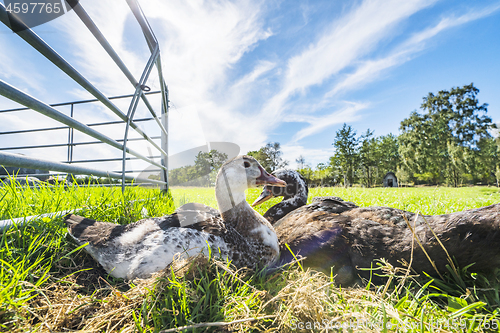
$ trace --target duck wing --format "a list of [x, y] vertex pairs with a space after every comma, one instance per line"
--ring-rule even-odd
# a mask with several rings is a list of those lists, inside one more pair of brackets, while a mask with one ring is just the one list
[[180, 227], [193, 229], [196, 230], [201, 231], [218, 236], [224, 235], [227, 231], [226, 226], [221, 216], [219, 211], [211, 207], [197, 203], [188, 203], [177, 209], [175, 213], [178, 219]]
[[320, 209], [334, 213], [338, 214], [359, 207], [355, 203], [346, 201], [339, 197], [329, 196], [323, 197], [313, 197], [313, 204], [317, 204], [318, 209]]
[[326, 274], [330, 276], [332, 266], [337, 283], [348, 284], [355, 278], [354, 269], [349, 256], [349, 243], [347, 237], [347, 231], [351, 221], [350, 217], [328, 211], [329, 205], [321, 206], [321, 203], [315, 203], [301, 207], [290, 213], [280, 220], [275, 227], [280, 243], [281, 255], [280, 260], [280, 264], [285, 264], [293, 261], [294, 257], [307, 257], [302, 263], [308, 267], [313, 267], [322, 271]]
[[116, 237], [117, 234], [121, 234], [123, 232], [124, 226], [112, 223], [102, 222], [72, 214], [70, 214], [65, 217], [65, 221], [70, 235], [79, 243], [88, 243], [98, 247], [103, 247], [107, 245], [108, 241]]
[[281, 244], [287, 243], [290, 245], [298, 245], [310, 238], [315, 238], [319, 233], [324, 234], [327, 229], [336, 229], [339, 223], [346, 223], [351, 219], [338, 215], [358, 207], [350, 202], [346, 202], [339, 198], [331, 197], [322, 197], [320, 198], [315, 198], [315, 202], [297, 209], [291, 212], [281, 219], [274, 225]]
[[150, 229], [150, 231], [157, 230], [154, 226], [158, 226], [163, 229], [171, 228], [180, 226], [177, 216], [174, 214], [163, 217], [144, 219], [130, 224], [124, 225], [108, 222], [102, 222], [72, 214], [70, 214], [65, 217], [65, 221], [70, 235], [80, 244], [87, 243], [93, 247], [100, 248], [109, 246], [118, 237], [141, 226], [151, 226], [149, 227], [140, 229]]
[[78, 243], [82, 244], [87, 242], [94, 247], [105, 247], [112, 243], [116, 238], [132, 230], [143, 230], [147, 233], [160, 229], [165, 230], [172, 228], [188, 228], [220, 236], [226, 232], [226, 227], [218, 211], [211, 207], [202, 204], [190, 203], [182, 206], [173, 214], [160, 217], [149, 218], [125, 225], [121, 225], [109, 222], [102, 222], [72, 214], [66, 215], [65, 220], [70, 234]]

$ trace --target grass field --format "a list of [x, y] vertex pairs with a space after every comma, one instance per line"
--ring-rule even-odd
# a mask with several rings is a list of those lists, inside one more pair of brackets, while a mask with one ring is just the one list
[[[52, 332], [83, 331], [88, 332], [166, 332], [171, 328], [200, 324], [187, 331], [267, 331], [290, 332], [323, 331], [328, 328], [344, 332], [362, 331], [367, 332], [452, 332], [498, 331], [500, 323], [500, 273], [489, 276], [469, 273], [463, 267], [458, 275], [450, 272], [443, 281], [425, 276], [405, 278], [403, 272], [385, 265], [385, 271], [391, 278], [387, 285], [376, 286], [369, 284], [356, 288], [342, 288], [334, 284], [329, 276], [311, 271], [305, 271], [297, 264], [269, 275], [235, 270], [227, 263], [197, 258], [187, 263], [177, 262], [171, 269], [147, 280], [138, 280], [130, 284], [108, 276], [82, 249], [77, 247], [68, 237], [61, 217], [44, 217], [32, 221], [23, 226], [13, 227], [2, 233], [0, 249], [0, 332], [21, 332], [25, 331]], [[198, 202], [217, 207], [212, 188], [171, 188], [172, 198], [153, 189], [129, 188], [122, 194], [120, 188], [65, 188], [61, 186], [33, 189], [10, 186], [0, 187], [0, 219], [37, 215], [50, 212], [80, 209], [80, 215], [100, 220], [127, 223], [146, 217], [169, 214], [177, 207], [188, 202]], [[362, 189], [320, 188], [310, 190], [310, 197], [330, 195], [338, 196], [362, 206], [382, 205], [428, 214], [439, 214], [479, 207], [500, 202], [500, 194], [497, 188], [477, 187], [455, 189], [439, 188]], [[274, 199], [257, 208], [261, 214], [279, 200]], [[248, 190], [247, 199], [251, 203], [259, 194], [259, 190]]]

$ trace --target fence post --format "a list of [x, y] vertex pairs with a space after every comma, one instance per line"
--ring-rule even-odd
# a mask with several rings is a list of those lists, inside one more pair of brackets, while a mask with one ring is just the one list
[[[161, 135], [161, 147], [167, 154], [165, 156], [162, 152], [161, 165], [166, 167], [166, 171], [165, 169], [160, 170], [161, 177], [161, 181], [165, 182], [165, 185], [163, 187], [163, 191], [168, 192], [169, 188], [168, 177], [168, 136], [162, 130]], [[164, 127], [168, 131], [168, 121], [169, 101], [169, 97], [168, 86], [165, 86], [162, 81], [162, 91], [164, 88], [165, 95], [163, 95], [167, 98], [162, 98], [161, 107], [161, 120]]]
[[[70, 127], [68, 129], [68, 152], [67, 161], [70, 165], [72, 163], [73, 155], [73, 129], [74, 128]], [[71, 105], [70, 117], [73, 118], [74, 116], [74, 105], [73, 103], [69, 104]]]

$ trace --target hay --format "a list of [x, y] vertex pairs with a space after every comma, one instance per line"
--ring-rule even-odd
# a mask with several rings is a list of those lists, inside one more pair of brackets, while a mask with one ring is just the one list
[[161, 286], [157, 286], [157, 281], [168, 281], [165, 277], [173, 272], [178, 276], [183, 276], [187, 279], [194, 279], [198, 271], [205, 269], [208, 264], [207, 259], [201, 255], [187, 260], [175, 260], [171, 266], [147, 279], [135, 279], [130, 286], [124, 282], [112, 285], [104, 278], [105, 274], [101, 268], [97, 267], [74, 274], [53, 282], [38, 291], [39, 296], [30, 301], [24, 308], [31, 316], [31, 320], [25, 329], [33, 329], [37, 327], [38, 332], [54, 332], [67, 331], [90, 332], [102, 331], [109, 332], [132, 332], [136, 328], [132, 312], [137, 310], [146, 299], [148, 291], [156, 289], [161, 293]]
[[[337, 325], [351, 325], [357, 323], [370, 323], [372, 315], [367, 310], [379, 307], [382, 300], [373, 292], [358, 288], [351, 288], [343, 289], [335, 286], [333, 281], [321, 272], [310, 270], [304, 272], [299, 270], [292, 270], [287, 279], [288, 284], [281, 289], [275, 297], [263, 304], [263, 308], [272, 307], [276, 315], [275, 324], [277, 332], [295, 332], [302, 329], [310, 330], [325, 331]], [[398, 318], [397, 311], [388, 311], [391, 317]], [[377, 332], [376, 328], [372, 330], [368, 327], [363, 327], [363, 331], [370, 332]]]
[[[373, 319], [373, 309], [378, 309], [383, 302], [387, 316], [399, 320], [398, 312], [374, 292], [358, 288], [341, 289], [335, 286], [331, 279], [322, 273], [309, 270], [303, 271], [295, 267], [276, 272], [271, 276], [264, 278], [268, 290], [262, 290], [248, 282], [247, 271], [238, 271], [229, 265], [200, 256], [186, 260], [175, 260], [171, 266], [148, 279], [134, 280], [132, 284], [120, 283], [112, 285], [103, 278], [103, 271], [97, 268], [75, 274], [49, 284], [43, 289], [38, 291], [39, 296], [29, 301], [25, 309], [30, 315], [30, 321], [25, 323], [24, 330], [36, 329], [40, 332], [62, 332], [67, 331], [90, 332], [130, 332], [137, 331], [135, 318], [139, 316], [142, 304], [155, 302], [170, 283], [170, 279], [174, 274], [178, 279], [193, 280], [207, 277], [206, 272], [225, 271], [228, 279], [234, 279], [250, 287], [251, 293], [248, 297], [258, 298], [258, 306], [250, 309], [246, 304], [247, 299], [230, 299], [224, 307], [232, 311], [225, 314], [226, 323], [193, 323], [195, 327], [223, 326], [219, 330], [235, 331], [260, 330], [270, 332], [296, 332], [300, 323], [307, 324], [333, 325], [337, 323], [368, 322]], [[363, 327], [363, 331], [369, 332], [378, 330]], [[170, 327], [158, 327], [165, 330]]]

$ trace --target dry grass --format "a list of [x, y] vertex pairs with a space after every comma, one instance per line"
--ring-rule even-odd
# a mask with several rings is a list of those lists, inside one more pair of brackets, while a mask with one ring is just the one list
[[[188, 292], [195, 302], [199, 296], [195, 289], [195, 280], [211, 279], [220, 284], [230, 284], [236, 281], [249, 287], [249, 292], [242, 297], [229, 297], [225, 303], [224, 322], [194, 323], [186, 327], [187, 331], [202, 328], [214, 327], [221, 332], [263, 331], [268, 332], [293, 332], [301, 328], [322, 331], [330, 324], [330, 329], [336, 325], [358, 325], [365, 332], [379, 332], [384, 323], [391, 322], [402, 325], [401, 312], [395, 309], [393, 300], [379, 290], [369, 290], [361, 288], [340, 288], [333, 283], [332, 278], [322, 273], [308, 270], [304, 271], [296, 265], [270, 275], [256, 278], [247, 271], [237, 271], [227, 264], [199, 256], [186, 261], [177, 261], [169, 268], [149, 279], [135, 280], [133, 284], [128, 285], [124, 283], [112, 285], [102, 276], [102, 270], [96, 269], [81, 271], [58, 281], [54, 281], [38, 291], [39, 296], [28, 302], [23, 309], [31, 314], [31, 319], [21, 331], [31, 330], [36, 328], [38, 332], [64, 332], [68, 331], [89, 332], [130, 332], [141, 331], [170, 332], [175, 330], [167, 327], [154, 327], [150, 325], [150, 316], [160, 305], [156, 303], [165, 296], [165, 290], [177, 281], [182, 281], [181, 287], [194, 288]], [[137, 318], [142, 310], [142, 319]], [[162, 309], [169, 312], [173, 309]]]
[[105, 277], [105, 272], [99, 267], [87, 268], [64, 278], [53, 282], [38, 291], [40, 296], [35, 298], [26, 305], [25, 310], [33, 316], [30, 329], [37, 327], [39, 332], [56, 332], [67, 331], [90, 332], [131, 332], [137, 329], [134, 319], [135, 311], [140, 308], [144, 301], [148, 301], [148, 293], [156, 290], [161, 292], [162, 286], [161, 281], [168, 281], [164, 278], [173, 273], [193, 280], [193, 267], [201, 267], [207, 264], [207, 259], [202, 257], [194, 257], [190, 261], [176, 262], [169, 268], [157, 273], [149, 279], [137, 279], [129, 284], [123, 282], [113, 285], [109, 283]]
[[[131, 332], [138, 331], [137, 312], [145, 302], [151, 305], [159, 299], [167, 286], [172, 283], [172, 274], [178, 280], [191, 281], [207, 278], [206, 271], [229, 272], [221, 283], [229, 283], [229, 280], [235, 279], [249, 286], [252, 291], [247, 297], [258, 299], [258, 306], [251, 309], [244, 305], [248, 298], [232, 299], [225, 305], [229, 308], [244, 310], [231, 313], [231, 320], [236, 323], [228, 325], [224, 323], [229, 331], [244, 331], [253, 329], [269, 331], [286, 332], [292, 331], [293, 321], [304, 322], [323, 322], [325, 318], [358, 319], [368, 320], [371, 316], [366, 312], [351, 313], [346, 318], [345, 310], [354, 306], [371, 307], [378, 306], [373, 300], [377, 299], [373, 292], [360, 289], [336, 289], [328, 277], [321, 273], [291, 268], [285, 274], [278, 272], [263, 279], [265, 284], [276, 284], [278, 288], [275, 292], [256, 288], [244, 281], [252, 277], [248, 272], [238, 271], [223, 263], [200, 256], [187, 261], [175, 262], [170, 268], [158, 273], [150, 279], [136, 280], [130, 285], [123, 283], [112, 285], [103, 277], [103, 271], [98, 268], [80, 271], [65, 278], [48, 284], [38, 290], [39, 296], [28, 302], [24, 308], [31, 319], [21, 331], [36, 329], [40, 332], [60, 332], [67, 331], [90, 332]], [[262, 322], [252, 318], [265, 318]], [[348, 300], [345, 304], [338, 300]], [[197, 298], [194, 292], [191, 297]]]

